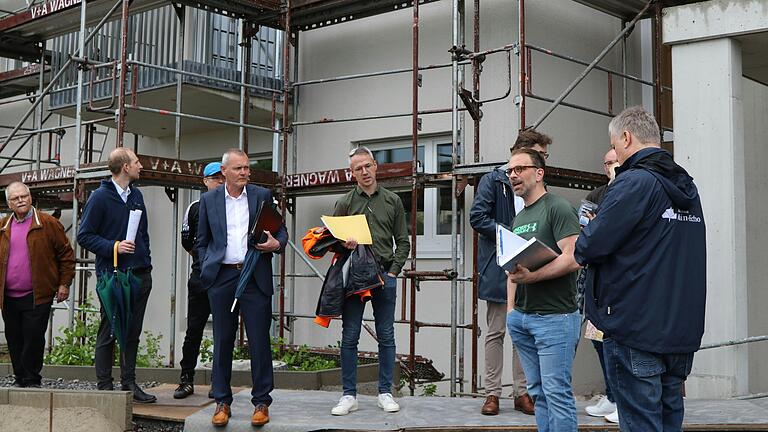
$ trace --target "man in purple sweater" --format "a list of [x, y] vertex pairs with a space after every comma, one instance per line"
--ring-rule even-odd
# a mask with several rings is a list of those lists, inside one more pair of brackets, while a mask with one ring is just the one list
[[45, 343], [45, 333], [53, 300], [62, 301], [69, 297], [69, 286], [74, 276], [75, 266], [74, 254], [60, 222], [50, 215], [38, 212], [32, 205], [32, 199], [29, 188], [22, 182], [13, 182], [5, 188], [6, 201], [13, 214], [0, 220], [0, 262], [6, 265], [0, 265], [0, 306], [5, 324], [5, 332], [15, 378], [15, 385], [19, 387], [40, 387]]

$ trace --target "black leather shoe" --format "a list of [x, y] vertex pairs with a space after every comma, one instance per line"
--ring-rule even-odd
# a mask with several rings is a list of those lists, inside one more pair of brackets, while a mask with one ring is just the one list
[[175, 399], [183, 399], [193, 394], [194, 392], [194, 387], [193, 383], [189, 382], [181, 382], [174, 392], [173, 397]]
[[211, 388], [208, 393], [208, 398], [210, 399], [214, 399], [213, 391], [212, 388]]
[[120, 387], [122, 391], [132, 391], [133, 395], [133, 401], [136, 403], [152, 403], [156, 402], [157, 398], [153, 395], [148, 394], [143, 391], [139, 386], [134, 383], [130, 384], [124, 384]]
[[114, 386], [112, 382], [99, 382], [97, 385], [97, 389], [100, 390], [108, 391], [112, 391], [114, 390]]

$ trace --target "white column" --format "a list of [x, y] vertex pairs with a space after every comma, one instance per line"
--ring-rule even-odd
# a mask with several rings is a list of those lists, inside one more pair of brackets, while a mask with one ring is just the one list
[[[675, 159], [693, 176], [700, 192], [707, 229], [707, 305], [704, 344], [746, 337], [748, 332], [746, 234], [746, 205], [744, 159], [744, 129], [742, 91], [742, 59], [740, 43], [732, 39], [724, 38], [672, 46], [674, 137]], [[693, 371], [686, 386], [688, 397], [711, 398], [729, 397], [748, 393], [748, 348], [742, 345], [702, 351], [695, 356]]]

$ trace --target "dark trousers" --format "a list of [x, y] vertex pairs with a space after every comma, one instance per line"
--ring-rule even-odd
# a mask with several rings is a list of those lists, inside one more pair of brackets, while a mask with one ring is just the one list
[[182, 351], [183, 356], [180, 364], [182, 371], [181, 373], [183, 382], [192, 382], [194, 377], [196, 365], [205, 326], [211, 311], [209, 299], [206, 291], [198, 289], [194, 289], [195, 282], [192, 275], [189, 280], [188, 289], [187, 328], [183, 344]]
[[681, 432], [684, 415], [684, 404], [681, 386], [691, 371], [694, 353], [672, 354], [653, 353], [632, 348], [611, 339], [605, 339], [603, 345], [604, 357], [607, 373], [619, 412], [619, 419], [622, 431], [633, 432]]
[[[141, 284], [132, 306], [131, 324], [126, 336], [126, 346], [120, 348], [121, 384], [126, 385], [134, 383], [136, 379], [135, 372], [137, 351], [142, 330], [144, 315], [148, 300], [152, 287], [152, 280], [150, 272], [135, 274], [140, 279]], [[101, 320], [97, 336], [95, 351], [95, 367], [99, 389], [108, 389], [113, 385], [112, 370], [114, 355], [115, 338], [111, 333], [111, 324], [103, 308], [101, 308]]]
[[207, 291], [213, 317], [214, 345], [212, 379], [213, 396], [218, 404], [222, 402], [231, 405], [233, 400], [231, 387], [232, 363], [234, 344], [237, 331], [239, 310], [243, 311], [242, 316], [248, 340], [248, 344], [251, 358], [250, 362], [252, 378], [252, 402], [255, 406], [261, 404], [271, 405], [272, 399], [269, 393], [274, 389], [271, 350], [270, 329], [272, 320], [271, 297], [262, 292], [253, 281], [249, 283], [238, 301], [238, 306], [234, 312], [230, 312], [240, 271], [227, 268], [221, 268], [214, 283]]
[[5, 296], [2, 314], [5, 324], [5, 333], [14, 373], [17, 384], [23, 387], [40, 385], [42, 377], [40, 373], [42, 368], [45, 344], [45, 334], [52, 303], [47, 303], [35, 306], [32, 292], [24, 297], [16, 298]]

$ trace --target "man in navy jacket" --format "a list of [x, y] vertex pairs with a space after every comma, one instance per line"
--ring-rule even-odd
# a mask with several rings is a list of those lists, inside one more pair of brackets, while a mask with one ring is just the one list
[[706, 277], [705, 227], [699, 195], [693, 180], [684, 169], [675, 163], [669, 153], [659, 148], [659, 129], [654, 117], [639, 107], [632, 107], [617, 115], [609, 125], [611, 143], [622, 165], [616, 171], [616, 178], [608, 188], [597, 215], [583, 230], [576, 244], [575, 258], [579, 264], [592, 266], [585, 292], [585, 308], [587, 316], [604, 335], [604, 358], [610, 383], [616, 397], [622, 431], [680, 431], [684, 412], [681, 385], [691, 371], [694, 353], [699, 348], [704, 328]]
[[250, 421], [253, 426], [261, 426], [269, 421], [268, 407], [272, 401], [270, 393], [273, 389], [273, 376], [271, 352], [270, 328], [272, 320], [271, 304], [273, 291], [271, 256], [284, 250], [288, 240], [287, 230], [283, 224], [274, 237], [268, 232], [264, 233], [266, 240], [254, 246], [261, 254], [254, 271], [234, 311], [230, 310], [248, 246], [248, 230], [254, 224], [259, 204], [273, 205], [272, 193], [264, 188], [248, 184], [250, 173], [248, 156], [242, 150], [232, 149], [223, 155], [221, 170], [225, 178], [225, 184], [203, 194], [200, 199], [196, 249], [200, 264], [200, 279], [207, 292], [213, 317], [214, 351], [212, 389], [217, 405], [212, 421], [214, 426], [226, 426], [231, 415], [232, 391], [230, 384], [233, 351], [240, 309], [247, 335], [251, 361], [252, 387], [252, 403], [256, 407]]
[[[141, 191], [130, 183], [139, 179], [142, 165], [133, 151], [119, 146], [110, 153], [108, 165], [112, 174], [111, 179], [102, 180], [100, 187], [92, 193], [85, 206], [81, 220], [77, 238], [79, 245], [95, 254], [96, 273], [98, 278], [109, 276], [113, 270], [113, 248], [117, 242], [118, 268], [123, 271], [130, 270], [141, 282], [139, 293], [134, 299], [131, 322], [126, 339], [126, 346], [121, 348], [121, 390], [133, 392], [133, 401], [139, 403], [156, 402], [156, 397], [145, 393], [135, 382], [135, 364], [146, 306], [152, 288], [150, 247], [146, 208]], [[111, 335], [109, 319], [102, 307], [100, 324], [95, 349], [95, 366], [99, 390], [113, 390], [112, 368], [115, 338]], [[132, 210], [142, 211], [135, 241], [125, 240], [129, 216]]]

